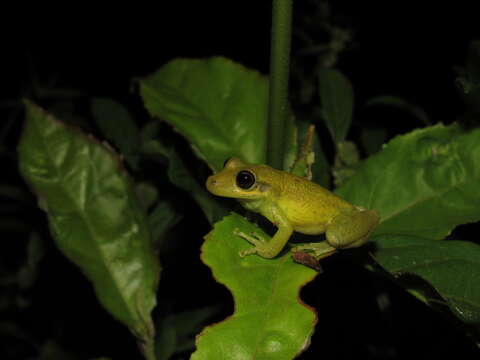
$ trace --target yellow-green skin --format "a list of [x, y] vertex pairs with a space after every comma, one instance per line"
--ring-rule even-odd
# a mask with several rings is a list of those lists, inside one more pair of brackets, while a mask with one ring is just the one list
[[[364, 209], [353, 205], [335, 195], [326, 189], [312, 182], [283, 171], [277, 170], [265, 165], [254, 165], [243, 162], [236, 158], [231, 158], [220, 172], [208, 178], [206, 184], [208, 190], [215, 195], [237, 199], [247, 209], [261, 214], [277, 226], [278, 230], [270, 241], [266, 241], [257, 235], [252, 236], [236, 231], [236, 234], [252, 243], [255, 247], [240, 253], [241, 256], [256, 254], [266, 258], [273, 258], [279, 254], [294, 231], [312, 235], [326, 233], [326, 241], [301, 247], [297, 247], [296, 250], [313, 250], [317, 259], [331, 255], [336, 249], [356, 247], [363, 245], [379, 221], [379, 215], [374, 211]], [[255, 182], [251, 188], [243, 189], [238, 186], [236, 179], [239, 172], [247, 170], [255, 176]]]

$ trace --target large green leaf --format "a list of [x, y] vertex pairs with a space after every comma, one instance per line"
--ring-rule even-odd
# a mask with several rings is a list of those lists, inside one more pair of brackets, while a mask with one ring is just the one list
[[[480, 220], [480, 129], [465, 132], [457, 124], [448, 126], [438, 125], [419, 130], [397, 137], [388, 143], [380, 152], [366, 160], [357, 173], [336, 192], [353, 203], [380, 212], [381, 222], [375, 233], [373, 238], [375, 259], [390, 272], [411, 272], [423, 278], [437, 289], [451, 307], [463, 320], [475, 322], [479, 320], [479, 292], [474, 287], [479, 274], [480, 251], [478, 245], [452, 241], [438, 241], [446, 236], [458, 225]], [[421, 300], [429, 302], [428, 298], [421, 296]], [[415, 294], [419, 293], [415, 290], [410, 289]]]
[[319, 93], [321, 105], [321, 115], [327, 126], [332, 138], [336, 144], [344, 140], [350, 127], [353, 114], [354, 99], [353, 88], [349, 80], [342, 73], [335, 69], [327, 68], [321, 68], [318, 73], [319, 87]]
[[[464, 241], [434, 241], [410, 236], [383, 235], [373, 238], [378, 249], [374, 252], [376, 260], [386, 269], [393, 274], [400, 275], [407, 273], [420, 276], [434, 287], [445, 300], [452, 310], [464, 321], [472, 323], [480, 323], [480, 270], [480, 246]], [[425, 301], [430, 302], [439, 300], [431, 297], [429, 292], [424, 292]]]
[[159, 264], [152, 247], [150, 236], [144, 213], [136, 197], [131, 181], [123, 168], [119, 159], [111, 149], [77, 130], [63, 124], [32, 103], [26, 101], [27, 117], [19, 148], [20, 171], [37, 196], [41, 207], [46, 211], [52, 235], [61, 251], [79, 267], [93, 284], [97, 297], [104, 307], [118, 320], [128, 326], [145, 347], [151, 346], [154, 330], [150, 314], [156, 303], [155, 295], [159, 276]]
[[382, 222], [374, 233], [378, 234], [400, 234], [417, 236], [429, 239], [440, 239], [445, 237], [458, 225], [480, 220], [480, 135], [480, 129], [464, 132], [457, 124], [449, 126], [438, 125], [422, 129], [397, 137], [384, 146], [383, 150], [367, 159], [353, 177], [337, 190], [338, 194], [353, 203], [380, 212]]
[[240, 65], [221, 57], [204, 60], [177, 59], [168, 63], [152, 75], [140, 81], [140, 91], [146, 107], [153, 116], [157, 116], [171, 124], [176, 130], [186, 137], [200, 156], [205, 159], [214, 170], [220, 170], [228, 157], [236, 156], [253, 163], [265, 163], [266, 145], [268, 80], [255, 71], [249, 70]]
[[235, 312], [222, 322], [204, 329], [197, 339], [197, 351], [192, 355], [192, 360], [229, 359], [267, 359], [284, 360], [293, 358], [308, 346], [316, 321], [316, 316], [312, 309], [302, 303], [299, 297], [300, 288], [315, 277], [316, 272], [309, 268], [294, 263], [289, 252], [274, 259], [265, 259], [253, 255], [242, 259], [239, 255], [239, 251], [252, 247], [245, 240], [233, 235], [233, 230], [237, 227], [248, 233], [253, 231], [266, 236], [261, 230], [237, 214], [232, 214], [216, 224], [214, 229], [207, 237], [202, 249], [202, 259], [211, 268], [215, 278], [231, 290], [235, 303]]

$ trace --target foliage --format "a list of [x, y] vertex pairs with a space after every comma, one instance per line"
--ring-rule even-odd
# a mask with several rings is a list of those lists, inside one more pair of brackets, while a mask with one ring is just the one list
[[[275, 259], [237, 256], [249, 243], [233, 235], [234, 229], [270, 235], [269, 226], [245, 213], [235, 202], [216, 198], [207, 192], [203, 183], [210, 173], [221, 169], [226, 158], [236, 156], [253, 163], [266, 163], [270, 136], [267, 125], [268, 77], [226, 58], [174, 59], [146, 77], [136, 79], [137, 92], [130, 103], [107, 97], [89, 97], [87, 102], [80, 91], [63, 91], [61, 101], [34, 93], [23, 105], [26, 111], [25, 122], [18, 146], [18, 168], [29, 190], [18, 179], [0, 184], [0, 195], [16, 212], [0, 226], [7, 239], [26, 239], [14, 270], [0, 263], [1, 310], [30, 315], [35, 287], [42, 289], [42, 267], [52, 259], [51, 238], [63, 254], [78, 267], [92, 285], [97, 300], [110, 315], [131, 331], [146, 359], [193, 358], [291, 359], [297, 356], [308, 358], [310, 344], [315, 345], [315, 324], [320, 328], [327, 308], [315, 309], [305, 303], [305, 291], [322, 294], [321, 281], [329, 276], [329, 264], [346, 260], [364, 268], [370, 278], [398, 285], [456, 325], [475, 343], [480, 338], [480, 249], [461, 225], [480, 221], [480, 183], [479, 76], [479, 41], [471, 42], [466, 68], [457, 68], [456, 82], [467, 109], [457, 122], [446, 118], [443, 125], [420, 106], [395, 95], [384, 95], [363, 99], [336, 63], [351, 41], [351, 32], [334, 24], [323, 1], [317, 23], [308, 23], [328, 30], [330, 41], [322, 45], [300, 32], [294, 33], [304, 39], [305, 47], [297, 50], [303, 60], [293, 59], [292, 81], [294, 90], [287, 126], [288, 139], [284, 142], [283, 168], [309, 177], [333, 191], [356, 205], [379, 211], [382, 221], [366, 246], [323, 260], [324, 274], [294, 262], [288, 248]], [[109, 354], [70, 351], [60, 335], [50, 332], [36, 337], [20, 324], [7, 321], [0, 323], [0, 333], [30, 346], [29, 358], [117, 358]], [[387, 121], [367, 128], [359, 125], [358, 112], [380, 108], [398, 112], [402, 116], [413, 116], [422, 127], [393, 137]], [[58, 273], [50, 274], [56, 290], [47, 292], [48, 302], [59, 304], [68, 295]], [[86, 313], [90, 329], [80, 336], [85, 342], [100, 327], [94, 315]], [[212, 277], [221, 284], [211, 298], [204, 304]], [[233, 296], [233, 311], [221, 302], [229, 301], [226, 288]], [[76, 112], [76, 104], [87, 103], [87, 112]], [[306, 71], [305, 58], [314, 58], [313, 66]], [[121, 348], [115, 336], [110, 334], [100, 341], [113, 337], [114, 347]], [[341, 301], [355, 308], [356, 298]], [[202, 265], [195, 267], [200, 246]], [[46, 221], [35, 208], [37, 204], [46, 215]], [[388, 311], [379, 304], [380, 311], [386, 318]], [[70, 308], [82, 307], [84, 303], [73, 303]], [[211, 273], [201, 278], [208, 265]]]

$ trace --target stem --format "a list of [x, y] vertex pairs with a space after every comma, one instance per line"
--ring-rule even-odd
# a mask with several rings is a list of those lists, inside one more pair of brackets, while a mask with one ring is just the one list
[[270, 66], [269, 112], [268, 123], [268, 140], [267, 159], [269, 164], [274, 167], [279, 169], [283, 169], [283, 164], [285, 145], [287, 136], [286, 132], [289, 113], [288, 98], [289, 62], [291, 35], [292, 6], [293, 0], [273, 0]]

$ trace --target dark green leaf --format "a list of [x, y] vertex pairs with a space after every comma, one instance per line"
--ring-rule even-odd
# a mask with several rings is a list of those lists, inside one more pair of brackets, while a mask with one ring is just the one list
[[173, 148], [166, 147], [158, 141], [150, 140], [143, 147], [143, 152], [152, 156], [162, 157], [168, 159], [168, 176], [172, 184], [190, 193], [194, 199], [202, 209], [209, 222], [213, 224], [227, 214], [227, 209], [210, 194], [203, 185], [197, 182], [189, 169]]
[[126, 108], [119, 103], [109, 98], [93, 98], [91, 106], [93, 115], [96, 122], [106, 139], [112, 142], [115, 147], [121, 152], [132, 167], [136, 168], [138, 160], [136, 156], [139, 144], [139, 131], [135, 122]]
[[[434, 287], [445, 300], [454, 313], [467, 323], [480, 323], [480, 270], [480, 246], [464, 241], [440, 241], [428, 240], [411, 236], [395, 235], [384, 235], [373, 238], [377, 248], [374, 254], [377, 261], [386, 269], [394, 275], [413, 274], [421, 277]], [[424, 293], [424, 297], [427, 302], [438, 300], [430, 297], [428, 293]]]
[[231, 290], [235, 303], [235, 312], [222, 322], [205, 328], [197, 338], [197, 349], [190, 359], [194, 360], [229, 359], [234, 354], [237, 359], [292, 359], [307, 347], [317, 318], [313, 311], [299, 300], [299, 291], [302, 286], [313, 279], [317, 273], [311, 269], [294, 263], [289, 251], [274, 259], [264, 259], [258, 256], [239, 257], [239, 251], [252, 247], [245, 240], [233, 235], [234, 228], [238, 228], [247, 233], [256, 232], [268, 238], [261, 230], [237, 214], [233, 214], [216, 223], [214, 229], [207, 237], [202, 249], [202, 260], [211, 268], [215, 278]]
[[353, 177], [337, 190], [338, 194], [354, 204], [379, 211], [382, 222], [374, 233], [378, 234], [400, 234], [416, 236], [429, 239], [440, 239], [445, 237], [458, 225], [480, 220], [480, 137], [480, 128], [466, 133], [457, 124], [449, 126], [438, 125], [414, 131], [408, 134], [397, 137], [384, 146], [383, 150], [367, 159]]
[[268, 88], [266, 78], [255, 72], [224, 58], [217, 57], [205, 60], [176, 59], [165, 65], [154, 74], [140, 81], [141, 94], [145, 105], [152, 115], [167, 121], [190, 142], [198, 154], [215, 170], [220, 170], [228, 157], [236, 156], [252, 163], [265, 163], [266, 157], [267, 102]]
[[66, 126], [32, 103], [26, 101], [27, 117], [19, 148], [20, 171], [38, 197], [40, 205], [47, 213], [51, 232], [60, 250], [78, 266], [93, 284], [97, 297], [104, 307], [118, 320], [125, 324], [140, 340], [146, 354], [151, 350], [154, 330], [150, 314], [156, 303], [155, 295], [159, 274], [159, 264], [153, 249], [145, 215], [136, 197], [131, 180], [121, 166], [121, 162], [111, 149], [75, 129]]
[[157, 248], [159, 248], [162, 241], [166, 232], [179, 222], [182, 217], [173, 207], [170, 202], [160, 200], [153, 210], [149, 215], [148, 218], [153, 240]]
[[214, 314], [217, 308], [213, 307], [205, 307], [190, 311], [186, 311], [181, 313], [175, 314], [162, 318], [159, 324], [159, 334], [156, 341], [156, 348], [157, 360], [169, 360], [173, 354], [190, 350], [194, 348], [194, 339], [196, 334], [200, 331], [206, 320]]
[[325, 122], [334, 142], [338, 143], [344, 140], [350, 127], [352, 120], [354, 101], [353, 89], [351, 83], [342, 73], [337, 70], [329, 68], [322, 68], [318, 71], [319, 91], [321, 106], [321, 113], [322, 117]]
[[37, 266], [43, 257], [45, 253], [45, 247], [42, 239], [37, 232], [31, 232], [29, 240], [27, 246], [27, 257], [25, 265], [21, 268], [18, 274], [18, 280], [19, 286], [23, 289], [29, 288], [34, 282], [38, 273]]
[[361, 140], [363, 147], [368, 155], [371, 155], [379, 151], [382, 147], [382, 145], [386, 142], [387, 136], [387, 131], [382, 128], [363, 128], [361, 134]]
[[144, 211], [148, 211], [148, 210], [156, 201], [158, 197], [158, 190], [152, 185], [146, 182], [141, 182], [136, 184], [135, 189], [137, 197], [141, 204]]

